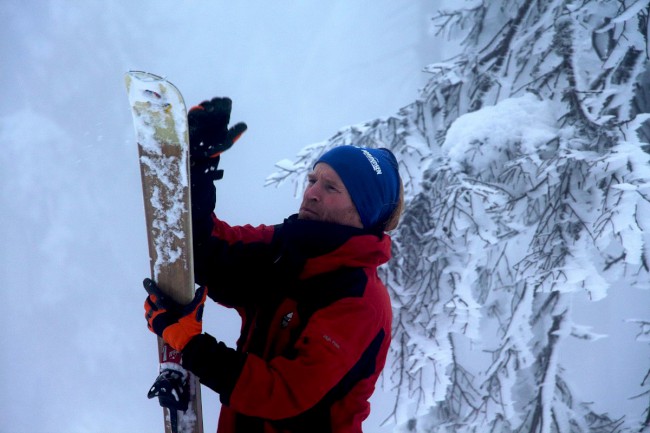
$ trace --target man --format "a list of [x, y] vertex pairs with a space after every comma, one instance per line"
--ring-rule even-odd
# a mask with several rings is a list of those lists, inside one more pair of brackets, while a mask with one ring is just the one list
[[[148, 297], [144, 305], [149, 328], [182, 354], [183, 366], [196, 375], [204, 385], [219, 393], [222, 404], [218, 432], [361, 432], [362, 421], [369, 415], [369, 399], [385, 362], [390, 340], [392, 314], [389, 296], [377, 273], [377, 267], [390, 259], [390, 237], [384, 232], [395, 228], [402, 208], [403, 194], [397, 161], [389, 150], [343, 146], [332, 149], [319, 158], [310, 174], [299, 212], [276, 226], [231, 226], [214, 216], [215, 194], [214, 181], [223, 175], [217, 168], [220, 152], [229, 147], [247, 127], [241, 123], [228, 129], [232, 101], [227, 98], [214, 98], [189, 111], [190, 131], [195, 278], [200, 287], [193, 302], [180, 312], [169, 312], [157, 305], [155, 296]], [[201, 315], [206, 296], [228, 307], [235, 308], [242, 318], [241, 334], [235, 350], [202, 331]]]

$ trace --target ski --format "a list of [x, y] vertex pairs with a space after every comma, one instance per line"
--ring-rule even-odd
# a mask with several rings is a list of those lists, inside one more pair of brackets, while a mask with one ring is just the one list
[[[186, 107], [182, 95], [176, 87], [162, 77], [141, 71], [130, 71], [124, 76], [131, 108], [139, 154], [151, 271], [152, 278], [164, 294], [180, 304], [188, 304], [193, 298], [195, 289], [193, 272], [189, 170], [189, 143]], [[199, 380], [181, 366], [181, 354], [158, 338], [159, 374], [148, 394], [148, 398], [157, 398], [163, 408], [166, 433], [203, 433], [203, 427]]]

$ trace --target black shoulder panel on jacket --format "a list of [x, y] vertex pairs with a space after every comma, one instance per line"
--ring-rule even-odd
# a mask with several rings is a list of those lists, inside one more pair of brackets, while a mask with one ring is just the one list
[[299, 306], [301, 319], [305, 321], [316, 311], [326, 307], [344, 298], [358, 298], [363, 296], [367, 283], [367, 278], [366, 274], [362, 268], [341, 268], [341, 269], [314, 277], [303, 281], [294, 288], [290, 296], [296, 300]]

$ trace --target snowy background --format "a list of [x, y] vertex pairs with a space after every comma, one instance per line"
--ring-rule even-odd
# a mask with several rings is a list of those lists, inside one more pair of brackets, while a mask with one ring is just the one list
[[[113, 2], [58, 0], [3, 0], [0, 4], [0, 83], [2, 95], [0, 102], [0, 304], [0, 433], [161, 432], [162, 412], [155, 401], [146, 400], [146, 393], [157, 373], [155, 339], [144, 327], [141, 280], [149, 271], [136, 147], [123, 80], [124, 72], [133, 68], [165, 75], [183, 91], [188, 106], [213, 96], [228, 95], [234, 99], [233, 121], [247, 121], [249, 130], [223, 161], [226, 177], [219, 185], [219, 213], [231, 223], [277, 223], [299, 206], [292, 187], [271, 188], [262, 186], [277, 160], [293, 156], [302, 146], [327, 138], [344, 126], [390, 114], [414, 99], [425, 78], [421, 68], [434, 59], [428, 18], [432, 11], [428, 1], [395, 2], [386, 0], [277, 2], [255, 1], [163, 1]], [[211, 306], [206, 315], [206, 328], [219, 338], [234, 339], [235, 319]], [[205, 432], [215, 431], [219, 405], [215, 393], [203, 389]], [[377, 428], [385, 416], [378, 391], [372, 419], [365, 424], [368, 432], [388, 431]]]
[[[290, 183], [277, 189], [263, 186], [276, 161], [292, 157], [307, 144], [324, 141], [346, 126], [391, 115], [414, 101], [429, 76], [421, 68], [452, 54], [457, 48], [432, 37], [429, 18], [436, 10], [436, 2], [376, 0], [266, 3], [262, 1], [212, 2], [141, 1], [136, 5], [98, 2], [4, 0], [0, 5], [1, 28], [0, 177], [2, 186], [0, 200], [0, 302], [5, 306], [0, 319], [0, 433], [162, 431], [161, 409], [144, 396], [157, 372], [155, 338], [144, 328], [141, 280], [149, 272], [136, 148], [122, 75], [131, 68], [165, 75], [183, 91], [188, 105], [222, 94], [234, 98], [233, 121], [246, 121], [250, 129], [222, 161], [227, 176], [219, 184], [218, 213], [230, 223], [275, 223], [296, 210], [299, 202]], [[577, 401], [593, 402], [590, 409], [617, 419], [625, 415], [637, 423], [649, 398], [629, 399], [645, 389], [640, 383], [648, 368], [649, 346], [635, 340], [640, 328], [624, 318], [648, 318], [650, 291], [617, 284], [606, 298], [593, 303], [582, 290], [571, 297], [571, 322], [584, 325], [587, 333], [604, 336], [594, 341], [562, 339], [559, 362]], [[551, 126], [556, 108], [519, 98], [462, 118], [450, 131], [457, 151], [501, 130], [506, 135], [526, 122], [548, 118]], [[387, 387], [373, 396], [373, 412], [365, 427], [368, 433], [391, 432], [391, 426], [378, 427], [393, 409], [391, 386], [384, 376]], [[230, 313], [211, 305], [206, 315], [206, 330], [227, 341], [233, 342], [238, 323]], [[203, 389], [205, 432], [215, 431], [219, 405], [215, 393]], [[550, 127], [536, 131], [541, 139], [553, 131]], [[463, 155], [447, 148], [453, 160]]]

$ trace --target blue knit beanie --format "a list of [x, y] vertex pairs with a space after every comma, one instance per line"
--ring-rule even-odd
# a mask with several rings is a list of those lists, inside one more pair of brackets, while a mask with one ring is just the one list
[[340, 177], [348, 191], [361, 219], [363, 226], [367, 229], [384, 228], [384, 224], [389, 220], [399, 202], [400, 194], [400, 180], [397, 160], [390, 150], [383, 148], [378, 149], [346, 145], [331, 149], [320, 157], [314, 165], [323, 162], [331, 166]]

